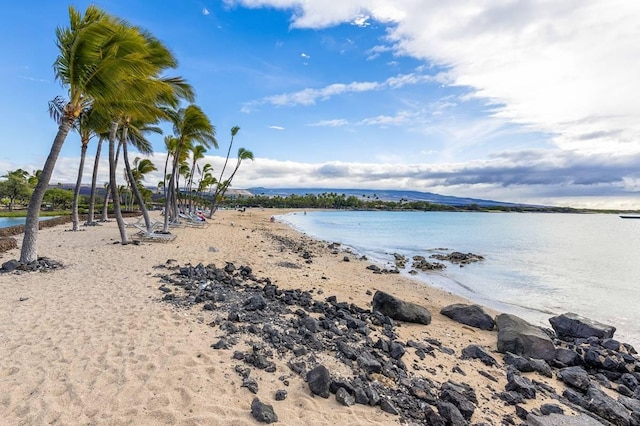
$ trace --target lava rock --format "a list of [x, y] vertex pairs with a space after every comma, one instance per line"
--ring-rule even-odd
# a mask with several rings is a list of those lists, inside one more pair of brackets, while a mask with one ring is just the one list
[[251, 404], [251, 413], [254, 418], [259, 422], [268, 424], [277, 422], [278, 418], [271, 405], [262, 403], [258, 398], [254, 398]]
[[549, 322], [560, 339], [570, 341], [576, 338], [583, 338], [596, 337], [600, 339], [605, 339], [612, 338], [617, 328], [580, 316], [574, 313], [566, 313], [561, 315], [550, 318]]
[[466, 347], [462, 350], [462, 359], [478, 359], [486, 365], [489, 366], [494, 366], [498, 365], [496, 359], [491, 356], [485, 349], [478, 345], [473, 344]]
[[335, 395], [336, 395], [336, 401], [345, 406], [350, 406], [355, 405], [356, 402], [354, 396], [351, 395], [344, 387], [340, 387], [337, 391]]
[[496, 319], [496, 323], [498, 330], [498, 338], [497, 347], [498, 351], [504, 353], [509, 352], [530, 358], [543, 359], [547, 362], [555, 358], [555, 347], [552, 341], [546, 333], [541, 329], [530, 324], [524, 320], [516, 316], [509, 314], [499, 314]]
[[431, 321], [431, 314], [426, 308], [410, 302], [406, 302], [382, 291], [376, 291], [373, 298], [373, 310], [381, 313], [395, 320], [428, 325]]
[[440, 313], [448, 317], [457, 322], [477, 328], [485, 330], [492, 330], [495, 326], [495, 322], [492, 317], [487, 314], [479, 305], [453, 304], [441, 309]]
[[316, 395], [320, 396], [324, 398], [328, 398], [330, 394], [330, 390], [331, 378], [328, 370], [324, 365], [319, 365], [307, 373], [306, 380], [312, 393]]
[[527, 378], [520, 375], [514, 368], [507, 373], [507, 384], [504, 388], [508, 391], [515, 391], [521, 394], [526, 398], [531, 399], [535, 399], [536, 395], [536, 391], [535, 387], [531, 381]]

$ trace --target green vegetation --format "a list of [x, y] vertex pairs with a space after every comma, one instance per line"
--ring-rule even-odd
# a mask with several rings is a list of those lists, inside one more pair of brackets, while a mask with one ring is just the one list
[[[158, 39], [147, 31], [91, 5], [83, 13], [70, 6], [68, 26], [57, 28], [55, 36], [58, 53], [53, 65], [55, 77], [66, 91], [65, 96], [58, 96], [49, 103], [50, 114], [59, 126], [44, 167], [31, 178], [23, 169], [8, 173], [0, 183], [0, 200], [12, 211], [16, 205], [28, 206], [20, 262], [27, 263], [37, 260], [37, 238], [41, 208], [71, 210], [74, 231], [79, 229], [79, 214], [82, 203], [88, 205], [87, 223], [92, 223], [97, 199], [97, 175], [102, 141], [108, 141], [109, 179], [103, 199], [102, 220], [106, 220], [110, 197], [123, 245], [128, 243], [120, 205], [141, 211], [149, 232], [152, 225], [146, 206], [154, 194], [143, 186], [144, 175], [158, 168], [149, 160], [136, 158], [132, 165], [129, 160], [130, 147], [144, 154], [151, 154], [152, 145], [146, 138], [147, 133], [162, 133], [159, 124], [166, 121], [173, 125], [173, 136], [165, 138], [168, 154], [162, 186], [165, 203], [165, 232], [170, 222], [178, 219], [180, 209], [188, 204], [189, 211], [195, 207], [194, 198], [214, 189], [222, 198], [243, 159], [253, 159], [253, 154], [242, 147], [238, 152], [238, 162], [230, 177], [223, 180], [224, 168], [219, 180], [213, 179], [213, 168], [207, 164], [201, 169], [198, 163], [210, 147], [217, 148], [215, 128], [205, 113], [194, 103], [195, 91], [182, 77], [166, 75], [179, 65], [172, 52]], [[80, 162], [75, 188], [50, 188], [49, 183], [63, 145], [72, 130], [80, 134]], [[85, 157], [91, 139], [98, 139], [89, 201], [80, 196]], [[116, 179], [119, 153], [122, 153], [126, 185], [120, 185]], [[185, 177], [184, 191], [180, 186], [180, 177]], [[194, 182], [198, 172], [201, 181]], [[232, 135], [240, 128], [234, 126]]]
[[348, 196], [331, 192], [319, 194], [291, 195], [285, 197], [277, 196], [271, 197], [262, 195], [248, 196], [239, 196], [222, 200], [220, 206], [239, 208], [253, 207], [268, 208], [302, 208], [369, 210], [409, 211], [444, 211], [467, 212], [491, 212], [540, 213], [604, 213], [617, 214], [626, 212], [615, 210], [578, 209], [567, 207], [502, 206], [480, 206], [475, 204], [455, 206], [418, 201], [401, 200], [397, 201], [385, 201], [375, 198]]

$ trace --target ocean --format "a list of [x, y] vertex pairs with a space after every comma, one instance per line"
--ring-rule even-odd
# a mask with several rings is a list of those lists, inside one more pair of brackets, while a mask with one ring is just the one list
[[485, 260], [462, 267], [446, 262], [447, 268], [441, 272], [421, 272], [417, 275], [408, 275], [412, 262], [401, 272], [428, 285], [444, 289], [496, 310], [517, 315], [535, 324], [550, 328], [548, 317], [567, 312], [572, 312], [617, 327], [616, 339], [640, 346], [640, 220], [625, 220], [616, 215], [595, 214], [407, 212], [348, 211], [311, 211], [307, 213], [291, 213], [277, 218], [313, 238], [331, 242], [339, 242], [372, 261], [386, 267], [393, 264], [393, 253], [399, 253], [410, 258], [417, 254], [427, 257], [435, 253], [468, 252], [484, 256]]

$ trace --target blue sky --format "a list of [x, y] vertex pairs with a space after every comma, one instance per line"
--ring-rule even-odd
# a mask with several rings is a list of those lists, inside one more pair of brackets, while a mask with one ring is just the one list
[[[640, 2], [608, 0], [520, 1], [342, 0], [338, 3], [321, 0], [246, 0], [208, 1], [103, 0], [71, 3], [82, 11], [90, 2], [153, 33], [173, 51], [181, 64], [174, 74], [184, 76], [196, 89], [198, 103], [216, 126], [220, 150], [210, 150], [206, 159], [219, 171], [229, 142], [229, 129], [235, 125], [242, 127], [233, 145], [251, 150], [257, 159], [243, 165], [234, 182], [236, 188], [255, 186], [389, 189], [398, 188], [508, 201], [592, 207], [640, 208], [640, 26]], [[48, 101], [67, 92], [54, 80], [52, 65], [56, 57], [55, 28], [68, 24], [67, 3], [39, 0], [3, 4], [4, 23], [0, 30], [0, 83], [4, 99], [0, 105], [0, 174], [19, 168], [33, 171], [43, 166], [57, 128], [46, 112]], [[80, 139], [73, 133], [66, 142], [51, 183], [74, 181], [77, 170]], [[151, 136], [155, 152], [151, 159], [160, 167], [164, 163], [163, 136]], [[160, 174], [147, 178], [150, 186], [160, 181]], [[95, 153], [95, 143], [88, 148], [90, 157]], [[87, 166], [85, 182], [91, 177]]]

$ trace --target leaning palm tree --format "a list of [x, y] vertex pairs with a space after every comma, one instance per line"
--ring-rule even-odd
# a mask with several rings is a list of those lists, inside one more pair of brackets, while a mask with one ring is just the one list
[[96, 196], [97, 178], [98, 173], [100, 156], [101, 154], [102, 144], [105, 138], [101, 135], [98, 135], [98, 141], [96, 149], [96, 153], [94, 158], [94, 162], [92, 174], [91, 191], [90, 190], [89, 207], [85, 226], [91, 226], [96, 225], [94, 218]]
[[197, 164], [198, 160], [204, 158], [206, 151], [206, 147], [200, 144], [195, 146], [191, 149], [192, 165], [190, 169], [189, 179], [188, 184], [187, 193], [190, 194], [189, 205], [189, 212], [193, 212], [193, 195], [192, 193], [193, 183], [196, 172], [199, 168]]
[[[139, 152], [146, 154], [151, 154], [151, 143], [145, 138], [144, 133], [149, 132], [162, 133], [159, 128], [152, 126], [138, 126], [130, 121], [125, 123], [122, 130], [122, 137], [123, 141], [122, 145], [123, 153], [123, 157], [127, 179], [131, 186], [131, 190], [136, 201], [143, 215], [147, 229], [150, 233], [152, 224], [139, 187], [139, 180], [131, 167], [128, 156], [128, 145], [131, 144], [135, 146]], [[143, 166], [152, 166], [152, 170], [156, 170], [155, 165], [149, 160], [145, 160]], [[136, 166], [140, 166], [139, 162]]]
[[[72, 231], [79, 231], [79, 223], [78, 204], [87, 149], [89, 141], [95, 136], [105, 129], [108, 123], [98, 110], [94, 109], [92, 106], [81, 113], [77, 122], [77, 129], [80, 135], [81, 143], [81, 153], [76, 184], [74, 188], [74, 193], [72, 205]], [[58, 119], [62, 116], [62, 111], [58, 103], [52, 102], [52, 106]]]
[[[106, 107], [113, 113], [112, 130], [109, 138], [110, 158], [110, 184], [112, 196], [114, 200], [114, 211], [123, 244], [127, 244], [125, 225], [115, 193], [116, 181], [115, 166], [112, 161], [112, 147], [115, 143], [115, 137], [118, 126], [122, 126], [122, 143], [125, 168], [130, 181], [132, 180], [127, 148], [129, 130], [133, 130], [132, 123], [136, 123], [138, 128], [146, 127], [163, 119], [170, 119], [169, 108], [176, 108], [182, 98], [190, 102], [194, 97], [193, 89], [180, 77], [165, 77], [159, 75], [168, 68], [175, 68], [178, 64], [172, 53], [157, 39], [148, 33], [136, 28], [146, 48], [141, 54], [151, 66], [151, 72], [139, 74], [132, 76], [121, 84], [121, 96]], [[135, 184], [132, 189], [142, 211], [147, 230], [151, 231], [152, 225], [142, 197]], [[140, 141], [140, 135], [136, 135], [132, 142], [136, 140]], [[137, 149], [142, 150], [139, 145]]]
[[243, 148], [238, 149], [236, 166], [231, 174], [228, 179], [218, 184], [218, 186], [215, 193], [214, 193], [212, 205], [208, 217], [211, 218], [214, 213], [217, 209], [219, 203], [224, 196], [237, 172], [243, 160], [254, 160], [254, 156], [252, 152]]
[[164, 232], [168, 232], [169, 221], [178, 218], [177, 194], [175, 192], [177, 176], [180, 163], [179, 160], [184, 149], [196, 141], [206, 147], [213, 146], [217, 148], [217, 142], [215, 138], [215, 128], [206, 115], [198, 106], [192, 104], [184, 108], [172, 112], [171, 116], [173, 123], [173, 132], [177, 140], [175, 154], [174, 152], [172, 170], [168, 187], [168, 195], [165, 200]]
[[55, 78], [68, 89], [68, 97], [64, 106], [57, 133], [37, 184], [32, 195], [28, 208], [23, 241], [20, 258], [20, 263], [29, 263], [37, 260], [37, 242], [40, 208], [58, 157], [67, 136], [83, 110], [96, 101], [109, 101], [120, 92], [120, 84], [131, 76], [150, 71], [150, 64], [140, 52], [144, 47], [132, 31], [126, 31], [128, 25], [124, 22], [108, 15], [95, 6], [90, 5], [83, 15], [71, 6], [69, 10], [70, 23], [68, 27], [59, 27], [56, 31], [56, 43], [59, 50], [59, 55], [54, 63]]
[[167, 135], [164, 139], [165, 149], [166, 147], [166, 153], [162, 186], [164, 190], [164, 195], [166, 200], [167, 194], [167, 183], [170, 178], [168, 172], [168, 167], [170, 158], [175, 154], [176, 148], [178, 143], [178, 139], [171, 135]]
[[214, 212], [214, 206], [216, 206], [216, 197], [219, 193], [220, 184], [222, 184], [223, 180], [224, 173], [230, 157], [230, 154], [235, 137], [240, 130], [240, 126], [233, 126], [230, 131], [231, 135], [230, 143], [228, 149], [224, 164], [221, 170], [219, 179], [218, 180], [218, 185], [215, 192], [213, 199], [211, 208], [209, 213], [208, 218], [211, 218]]

